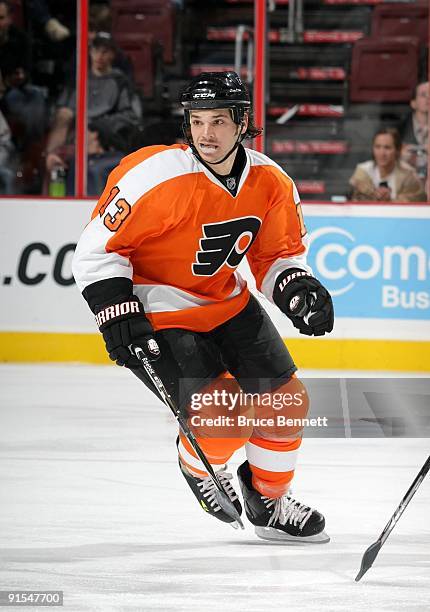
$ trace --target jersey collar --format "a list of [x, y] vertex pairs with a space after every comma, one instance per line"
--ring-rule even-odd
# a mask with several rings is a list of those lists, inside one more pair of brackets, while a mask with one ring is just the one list
[[239, 145], [238, 150], [238, 154], [245, 154], [245, 164], [242, 171], [239, 176], [236, 176], [235, 179], [238, 180], [238, 184], [236, 192], [233, 194], [211, 169], [209, 169], [206, 165], [193, 155], [191, 148], [189, 150], [195, 161], [199, 167], [209, 180], [215, 184], [220, 187], [229, 194], [232, 198], [236, 198], [240, 192], [243, 185], [249, 173], [250, 167], [250, 159], [247, 153], [245, 148], [241, 145]]

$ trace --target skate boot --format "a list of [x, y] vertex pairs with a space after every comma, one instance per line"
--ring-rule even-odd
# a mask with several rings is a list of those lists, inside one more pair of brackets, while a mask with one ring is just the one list
[[263, 496], [252, 487], [252, 474], [247, 461], [238, 468], [238, 476], [243, 495], [246, 514], [250, 522], [255, 525], [255, 532], [258, 537], [266, 540], [289, 543], [327, 543], [330, 539], [324, 530], [325, 520], [322, 514], [303, 504], [294, 499], [289, 493], [279, 498], [274, 499]]
[[[221, 508], [217, 501], [216, 496], [217, 488], [210, 477], [200, 478], [192, 475], [182, 463], [179, 457], [179, 466], [184, 477], [198, 501], [203, 510], [222, 521], [230, 524], [235, 528], [239, 528], [239, 524]], [[242, 513], [242, 507], [238, 497], [230, 481], [233, 477], [233, 475], [225, 471], [227, 466], [220, 466], [216, 474], [221, 485], [236, 509], [240, 516]]]

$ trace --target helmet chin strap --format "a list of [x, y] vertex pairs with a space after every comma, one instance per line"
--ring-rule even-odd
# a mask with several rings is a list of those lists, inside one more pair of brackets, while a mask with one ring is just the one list
[[[237, 148], [244, 138], [246, 134], [242, 134], [243, 122], [241, 122], [239, 128], [240, 126], [239, 134], [236, 141], [234, 145], [228, 153], [220, 160], [216, 162], [210, 162], [210, 166], [222, 164], [226, 159], [232, 155], [232, 154]], [[195, 146], [191, 138], [187, 136], [187, 140], [193, 152], [200, 161], [205, 164], [209, 163], [202, 159]]]

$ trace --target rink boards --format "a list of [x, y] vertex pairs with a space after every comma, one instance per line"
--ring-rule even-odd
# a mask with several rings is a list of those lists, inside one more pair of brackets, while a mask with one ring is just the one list
[[[333, 295], [336, 313], [335, 331], [329, 337], [313, 339], [300, 336], [285, 317], [263, 298], [263, 304], [268, 310], [299, 366], [309, 368], [430, 371], [430, 208], [426, 206], [333, 205], [313, 204], [303, 206], [309, 239], [309, 262], [316, 274]], [[2, 307], [0, 311], [0, 361], [66, 361], [108, 363], [93, 317], [78, 291], [71, 275], [71, 262], [76, 242], [94, 207], [94, 200], [34, 200], [4, 199], [2, 203], [0, 289]], [[252, 286], [253, 280], [246, 265], [241, 264], [240, 270]]]

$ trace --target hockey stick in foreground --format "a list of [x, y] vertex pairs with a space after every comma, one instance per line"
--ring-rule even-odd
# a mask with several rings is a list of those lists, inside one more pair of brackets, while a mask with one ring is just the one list
[[162, 381], [159, 377], [142, 349], [136, 346], [130, 346], [130, 350], [139, 360], [142, 364], [149, 378], [156, 388], [161, 399], [172, 412], [179, 424], [182, 431], [193, 448], [213, 482], [217, 490], [215, 494], [217, 502], [224, 512], [236, 521], [241, 528], [244, 529], [242, 521], [238, 512], [221, 485], [213, 469], [199, 445], [193, 433], [175, 405], [171, 397], [168, 393]]
[[430, 456], [429, 456], [399, 505], [377, 540], [367, 548], [362, 558], [360, 570], [355, 579], [357, 583], [372, 565], [378, 554], [382, 546], [415, 493], [423, 480], [430, 469]]

